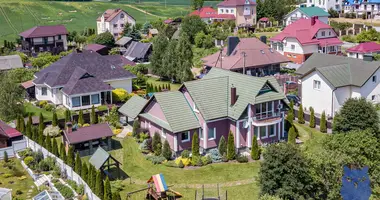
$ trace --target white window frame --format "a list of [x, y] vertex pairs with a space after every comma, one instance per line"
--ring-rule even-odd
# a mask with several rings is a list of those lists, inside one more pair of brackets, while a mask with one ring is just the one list
[[318, 90], [322, 89], [321, 88], [321, 81], [317, 80], [313, 80], [313, 89]]
[[[47, 94], [48, 92], [48, 88], [46, 87], [41, 87], [41, 96], [45, 96], [49, 95]], [[46, 89], [46, 93], [44, 94], [43, 90]]]
[[[263, 126], [259, 127], [260, 140], [261, 139], [267, 139], [268, 137], [268, 126]], [[262, 136], [261, 132], [261, 128], [264, 127], [265, 127], [265, 136]]]
[[199, 128], [199, 134], [200, 140], [203, 140], [203, 129], [201, 128]]
[[293, 43], [291, 46], [291, 50], [294, 51], [295, 51], [295, 45]]
[[[258, 104], [255, 105], [255, 116], [256, 116], [260, 115], [260, 119], [262, 115], [266, 115], [268, 116], [271, 112], [273, 117], [274, 113], [274, 101], [269, 101], [271, 102], [267, 102]], [[256, 106], [257, 106], [261, 107], [259, 108], [260, 112], [258, 113], [256, 113]], [[265, 104], [266, 106], [266, 110], [267, 111], [263, 112], [263, 106], [261, 105]], [[268, 108], [271, 103], [271, 110], [268, 109]]]
[[376, 99], [376, 95], [372, 95], [371, 98], [372, 101], [375, 101]]
[[163, 127], [162, 129], [161, 127], [161, 136], [164, 138], [166, 138], [166, 134]]
[[321, 31], [321, 36], [325, 37], [323, 36], [325, 36], [325, 31]]
[[[274, 134], [271, 134], [268, 136], [272, 137], [276, 136], [277, 130], [276, 131], [277, 124], [272, 124], [274, 125], [270, 125], [267, 127], [272, 126], [274, 127]], [[268, 128], [268, 130], [269, 130], [269, 129]]]
[[377, 76], [375, 75], [373, 76], [372, 77], [372, 82], [376, 83], [377, 81]]
[[[182, 132], [181, 135], [181, 142], [184, 143], [191, 141], [190, 140], [190, 135], [191, 137], [190, 131], [186, 131], [188, 132]], [[183, 133], [187, 133], [188, 137], [188, 139], [184, 140], [183, 139], [182, 134], [185, 134]]]
[[[214, 132], [213, 130], [214, 134], [212, 138], [209, 138], [209, 132], [207, 132], [207, 136], [208, 140], [215, 140], [216, 138], [216, 127], [213, 128]], [[208, 128], [208, 130], [209, 130], [209, 129]]]

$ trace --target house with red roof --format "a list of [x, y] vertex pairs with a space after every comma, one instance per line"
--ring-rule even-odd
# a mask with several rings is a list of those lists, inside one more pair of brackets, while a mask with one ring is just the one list
[[227, 42], [228, 45], [220, 52], [215, 53], [206, 57], [202, 58], [202, 60], [207, 71], [208, 71], [212, 68], [219, 68], [236, 72], [250, 75], [255, 76], [263, 76], [272, 75], [280, 72], [280, 64], [290, 62], [287, 57], [274, 50], [260, 40], [256, 38], [248, 38], [228, 37]]
[[53, 26], [36, 26], [23, 32], [19, 34], [21, 41], [22, 47], [22, 51], [28, 54], [42, 52], [50, 52], [54, 54], [58, 54], [62, 51], [67, 51], [67, 39], [68, 31], [64, 25], [55, 25]]
[[287, 26], [282, 32], [275, 36], [270, 39], [271, 43], [271, 47], [287, 57], [290, 60], [296, 63], [301, 64], [309, 57], [314, 53], [337, 54], [341, 54], [341, 47], [343, 43], [338, 37], [336, 33], [331, 26], [319, 20], [318, 17], [312, 17], [308, 19], [300, 19]]
[[369, 55], [371, 56], [374, 54], [380, 53], [380, 44], [379, 44], [375, 42], [364, 42], [366, 43], [361, 43], [358, 45], [350, 48], [346, 50], [347, 54], [347, 57], [362, 59], [363, 59], [365, 55]]
[[21, 133], [4, 122], [0, 120], [0, 148], [2, 148], [7, 147], [12, 145], [12, 141], [21, 140], [23, 137]]
[[136, 24], [136, 20], [129, 14], [125, 11], [119, 8], [115, 9], [107, 9], [102, 15], [97, 18], [97, 34], [100, 34], [108, 31], [116, 38], [121, 37], [124, 27], [125, 24], [128, 23], [133, 26]]
[[201, 17], [207, 23], [215, 21], [231, 20], [235, 20], [236, 25], [239, 27], [249, 27], [255, 25], [257, 20], [256, 17], [256, 2], [253, 0], [225, 0], [218, 4], [216, 10], [211, 7], [204, 7], [189, 14], [192, 15], [197, 15]]

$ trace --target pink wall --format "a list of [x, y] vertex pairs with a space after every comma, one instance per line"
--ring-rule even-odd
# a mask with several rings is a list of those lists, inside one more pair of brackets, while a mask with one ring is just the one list
[[[181, 151], [186, 149], [190, 151], [191, 151], [192, 143], [192, 139], [195, 131], [196, 133], [197, 131], [198, 137], [199, 138], [199, 130], [197, 129], [195, 130], [190, 130], [190, 141], [186, 142], [182, 142], [182, 134], [180, 133], [179, 132], [177, 137], [178, 141], [178, 150]], [[201, 140], [199, 139], [199, 143], [201, 143]]]
[[[248, 132], [249, 126], [248, 128], [244, 128], [244, 124], [243, 122], [239, 122], [239, 126], [240, 140], [240, 147], [245, 147], [249, 144], [247, 142], [248, 136]], [[252, 135], [252, 130], [251, 133]]]
[[166, 122], [167, 122], [167, 121], [163, 112], [160, 106], [156, 101], [154, 98], [144, 110], [143, 113], [148, 113]]
[[[153, 138], [154, 134], [157, 132], [161, 137], [162, 141], [168, 140], [169, 144], [172, 150], [174, 147], [174, 138], [173, 140], [174, 134], [169, 131], [164, 129], [164, 130], [166, 134], [166, 138], [162, 137], [161, 134], [161, 127], [153, 122], [142, 117], [140, 117], [140, 122], [141, 128], [146, 128], [149, 132], [151, 138]], [[150, 123], [150, 127], [149, 125]]]
[[[205, 131], [205, 134], [208, 134], [208, 129], [211, 128], [216, 128], [216, 139], [210, 140], [207, 141], [207, 149], [213, 148], [217, 147], [221, 136], [225, 136], [224, 137], [227, 142], [228, 138], [228, 132], [229, 134], [231, 124], [229, 119], [223, 119], [223, 120], [212, 122], [207, 123], [207, 131]], [[209, 135], [206, 135], [206, 139], [207, 137]]]

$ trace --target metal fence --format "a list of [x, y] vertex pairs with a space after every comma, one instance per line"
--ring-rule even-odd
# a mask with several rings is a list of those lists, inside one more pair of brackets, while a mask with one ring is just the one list
[[67, 179], [75, 181], [78, 185], [83, 185], [84, 187], [84, 192], [86, 193], [89, 200], [100, 200], [100, 198], [95, 195], [85, 181], [75, 172], [74, 172], [72, 168], [64, 163], [61, 159], [57, 157], [53, 154], [46, 150], [46, 149], [35, 142], [26, 137], [25, 138], [27, 145], [27, 147], [30, 148], [34, 151], [41, 151], [46, 159], [47, 156], [52, 157], [56, 159], [56, 163], [60, 166], [62, 171], [65, 170], [67, 175]]
[[16, 152], [23, 150], [27, 148], [27, 143], [25, 139], [24, 140], [16, 141], [12, 142], [12, 146], [0, 149], [0, 160], [3, 159], [4, 155], [4, 152], [7, 152], [9, 158], [15, 157]]

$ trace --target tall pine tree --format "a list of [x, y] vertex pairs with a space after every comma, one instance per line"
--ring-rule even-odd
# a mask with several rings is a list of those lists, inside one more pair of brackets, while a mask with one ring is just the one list
[[74, 150], [72, 146], [69, 146], [69, 148], [67, 156], [67, 163], [70, 167], [74, 168], [75, 164], [75, 157]]
[[256, 135], [254, 135], [252, 143], [251, 154], [251, 158], [254, 160], [259, 160], [260, 158], [260, 149], [258, 144]]
[[195, 131], [192, 138], [192, 156], [195, 157], [199, 157], [200, 154], [199, 149], [199, 140], [197, 132]]
[[191, 70], [193, 66], [193, 54], [189, 36], [185, 33], [183, 32], [181, 35], [176, 49], [178, 57], [178, 61], [176, 69], [176, 77], [177, 81], [182, 82], [180, 83], [193, 79], [193, 75]]
[[226, 153], [227, 149], [227, 144], [225, 139], [224, 136], [220, 136], [222, 137], [220, 138], [218, 147], [219, 153], [220, 155], [224, 155]]
[[48, 134], [45, 141], [46, 145], [45, 143], [46, 146], [46, 149], [50, 152], [52, 152], [52, 147], [51, 136], [49, 135]]
[[90, 115], [91, 124], [97, 124], [97, 118], [94, 105], [93, 104], [91, 111], [91, 117]]
[[83, 114], [83, 110], [80, 110], [79, 112], [78, 123], [81, 125], [85, 124], [84, 123]]
[[81, 176], [84, 181], [88, 184], [88, 168], [86, 162], [83, 162], [81, 172]]
[[227, 159], [230, 160], [234, 160], [235, 158], [236, 153], [235, 152], [234, 137], [232, 131], [230, 131], [228, 136], [227, 151]]
[[59, 157], [58, 148], [58, 146], [57, 142], [55, 138], [52, 138], [52, 153], [57, 156]]
[[111, 185], [108, 177], [107, 175], [104, 185], [104, 200], [112, 200], [112, 196]]
[[326, 133], [327, 131], [327, 124], [325, 111], [323, 111], [322, 114], [320, 122], [320, 130], [322, 133]]
[[163, 67], [164, 68], [166, 73], [164, 75], [169, 78], [171, 79], [175, 79], [177, 70], [176, 70], [178, 63], [177, 49], [176, 49], [178, 44], [177, 40], [171, 40], [166, 51], [164, 52], [163, 61], [162, 59]]
[[53, 111], [52, 126], [55, 127], [59, 124], [58, 123], [57, 115], [56, 111]]
[[75, 162], [75, 166], [74, 170], [80, 177], [81, 175], [82, 167], [81, 156], [80, 158], [78, 151], [76, 154]]

